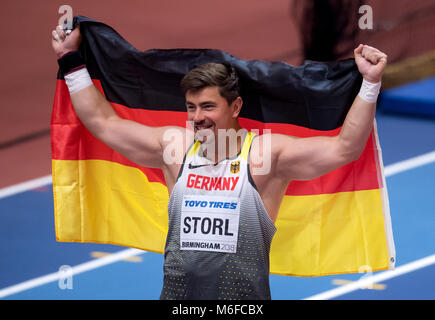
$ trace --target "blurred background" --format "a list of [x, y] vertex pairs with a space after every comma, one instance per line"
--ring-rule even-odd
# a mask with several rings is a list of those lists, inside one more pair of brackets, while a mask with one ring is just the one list
[[[212, 0], [188, 0], [122, 1], [118, 0], [92, 1], [79, 0], [43, 2], [39, 1], [3, 0], [0, 15], [1, 66], [0, 79], [0, 189], [51, 174], [50, 118], [58, 66], [51, 45], [51, 33], [61, 16], [58, 12], [60, 6], [66, 4], [72, 7], [74, 15], [84, 15], [108, 24], [139, 50], [158, 48], [213, 48], [226, 51], [240, 58], [286, 62], [298, 66], [305, 60], [328, 61], [353, 57], [353, 49], [360, 43], [371, 45], [388, 54], [389, 64], [383, 80], [383, 91], [378, 108], [378, 121], [381, 143], [384, 147], [384, 163], [388, 164], [435, 150], [435, 6], [435, 0]], [[33, 274], [22, 266], [25, 254], [19, 248], [12, 252], [4, 241], [0, 246], [2, 257], [0, 261], [0, 289], [31, 278]], [[44, 215], [50, 232], [54, 232], [52, 202], [48, 202], [48, 206]], [[15, 210], [0, 206], [0, 224], [7, 225], [5, 209], [12, 217]], [[9, 269], [16, 269], [18, 263], [26, 276], [14, 278], [9, 276]], [[22, 255], [15, 265], [14, 254]], [[26, 212], [30, 215], [33, 205], [29, 204]], [[35, 275], [42, 275], [50, 271], [45, 269]], [[365, 5], [370, 6], [368, 10], [359, 11]], [[408, 154], [407, 147], [413, 150]], [[416, 83], [424, 86], [415, 87]]]

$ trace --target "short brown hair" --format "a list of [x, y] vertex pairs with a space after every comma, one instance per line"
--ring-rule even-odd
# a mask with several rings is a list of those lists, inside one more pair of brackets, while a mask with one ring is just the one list
[[226, 99], [229, 105], [240, 95], [239, 80], [234, 67], [218, 63], [208, 63], [199, 66], [189, 71], [183, 78], [180, 85], [185, 95], [189, 91], [193, 91], [193, 92], [201, 90], [206, 87], [213, 86], [218, 86], [220, 95]]

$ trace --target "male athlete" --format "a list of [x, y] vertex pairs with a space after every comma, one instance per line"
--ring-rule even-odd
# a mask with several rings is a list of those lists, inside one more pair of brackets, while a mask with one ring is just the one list
[[[287, 186], [291, 180], [308, 180], [318, 177], [359, 158], [371, 131], [383, 72], [387, 63], [387, 55], [374, 48], [360, 44], [354, 51], [356, 64], [364, 79], [362, 86], [347, 115], [339, 135], [332, 137], [321, 137], [299, 138], [278, 134], [253, 135], [240, 127], [238, 118], [243, 102], [239, 94], [238, 79], [233, 67], [212, 63], [200, 66], [190, 71], [182, 80], [181, 87], [185, 94], [188, 120], [193, 124], [193, 131], [180, 127], [150, 127], [119, 117], [109, 103], [92, 83], [86, 68], [77, 50], [81, 41], [80, 29], [76, 28], [68, 36], [59, 25], [52, 33], [52, 45], [69, 89], [72, 103], [79, 118], [92, 134], [113, 149], [140, 165], [162, 169], [170, 196], [168, 207], [169, 219], [169, 229], [165, 248], [164, 283], [160, 299], [270, 299], [269, 276], [269, 249], [275, 230], [274, 222]], [[175, 132], [187, 142], [179, 145], [179, 161], [165, 161], [165, 155], [171, 141], [164, 137], [168, 131]], [[268, 160], [267, 171], [259, 170]], [[260, 160], [253, 155], [261, 155]]]

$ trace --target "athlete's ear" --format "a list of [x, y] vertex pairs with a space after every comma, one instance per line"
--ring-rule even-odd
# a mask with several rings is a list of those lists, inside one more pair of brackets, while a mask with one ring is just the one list
[[235, 120], [238, 117], [242, 107], [243, 103], [243, 101], [241, 97], [239, 96], [233, 101], [231, 105], [232, 111], [232, 116]]

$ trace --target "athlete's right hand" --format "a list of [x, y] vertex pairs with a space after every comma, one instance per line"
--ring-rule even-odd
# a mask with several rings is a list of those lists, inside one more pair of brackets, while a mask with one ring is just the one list
[[52, 31], [52, 41], [51, 41], [53, 49], [58, 58], [60, 58], [67, 53], [73, 51], [78, 50], [82, 39], [79, 27], [78, 25], [68, 36], [65, 32], [61, 26], [57, 26], [55, 30]]

